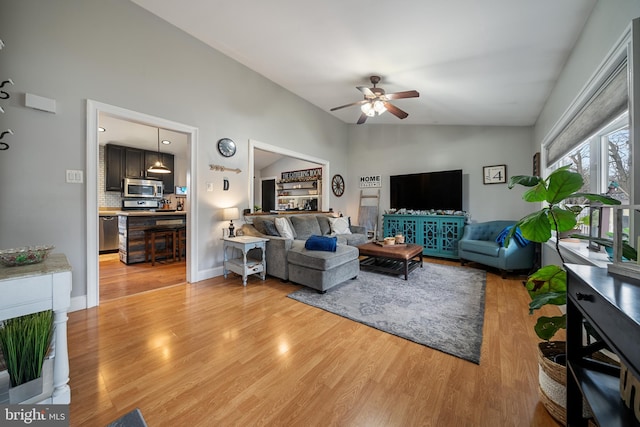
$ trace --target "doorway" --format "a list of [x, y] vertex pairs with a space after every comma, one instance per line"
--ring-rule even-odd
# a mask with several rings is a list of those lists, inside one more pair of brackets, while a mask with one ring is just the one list
[[261, 183], [262, 185], [262, 203], [261, 208], [263, 212], [269, 212], [276, 209], [275, 202], [275, 183], [276, 181], [273, 177], [268, 179], [262, 179]]
[[[197, 128], [165, 119], [91, 100], [87, 100], [87, 166], [86, 177], [87, 199], [87, 283], [86, 308], [97, 306], [100, 301], [100, 270], [98, 228], [99, 205], [98, 196], [99, 158], [98, 127], [100, 114], [105, 114], [126, 121], [187, 134], [186, 184], [189, 191], [185, 200], [185, 204], [187, 227], [187, 259], [184, 267], [186, 282], [191, 282], [192, 272], [196, 271], [197, 257], [188, 255], [194, 254], [197, 246], [195, 220], [197, 208], [197, 200], [190, 195], [196, 194], [195, 181], [191, 178], [195, 173], [195, 150], [197, 142]], [[159, 279], [154, 278], [146, 281], [151, 282]]]
[[[249, 170], [253, 172], [253, 179], [250, 180], [249, 187], [249, 201], [256, 201], [256, 190], [262, 190], [262, 184], [256, 182], [260, 174], [258, 165], [262, 163], [260, 158], [265, 156], [265, 153], [273, 155], [274, 154], [279, 155], [276, 157], [286, 157], [316, 164], [322, 168], [322, 177], [330, 177], [330, 161], [308, 155], [250, 139], [249, 142]], [[326, 210], [329, 206], [329, 185], [323, 185], [321, 190], [322, 202], [321, 207]], [[264, 193], [257, 195], [259, 201], [264, 199]], [[263, 206], [263, 211], [268, 212]]]

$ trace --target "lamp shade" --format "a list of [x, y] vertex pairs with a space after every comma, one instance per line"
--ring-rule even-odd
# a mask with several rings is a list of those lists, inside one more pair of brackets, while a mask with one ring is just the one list
[[229, 220], [238, 219], [239, 217], [239, 209], [236, 207], [229, 207], [231, 208], [226, 208], [222, 210], [222, 220]]

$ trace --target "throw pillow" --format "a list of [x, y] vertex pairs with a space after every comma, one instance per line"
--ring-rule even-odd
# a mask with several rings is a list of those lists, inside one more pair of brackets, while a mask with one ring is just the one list
[[294, 236], [293, 231], [289, 223], [286, 218], [275, 218], [275, 225], [281, 237], [283, 237], [289, 239], [294, 239]]
[[349, 228], [349, 224], [346, 218], [342, 217], [336, 218], [329, 218], [330, 223], [331, 227], [331, 235], [348, 234], [352, 234]]
[[264, 221], [263, 224], [265, 231], [266, 232], [262, 234], [264, 234], [272, 236], [280, 236], [280, 234], [277, 229], [275, 223], [271, 221]]

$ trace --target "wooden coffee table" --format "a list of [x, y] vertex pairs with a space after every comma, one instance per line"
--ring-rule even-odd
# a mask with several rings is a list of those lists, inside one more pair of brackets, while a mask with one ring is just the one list
[[417, 244], [389, 245], [382, 246], [375, 243], [367, 243], [362, 245], [358, 246], [360, 256], [365, 258], [360, 260], [360, 268], [364, 270], [369, 270], [395, 274], [404, 274], [404, 279], [408, 280], [409, 273], [418, 267], [423, 268], [423, 260], [422, 255], [423, 251], [423, 247]]

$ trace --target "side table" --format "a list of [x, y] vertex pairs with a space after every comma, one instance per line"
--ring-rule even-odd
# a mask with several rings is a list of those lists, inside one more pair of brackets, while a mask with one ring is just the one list
[[[242, 275], [243, 282], [243, 286], [246, 286], [247, 280], [247, 276], [250, 274], [260, 273], [261, 279], [264, 280], [266, 276], [266, 242], [270, 239], [250, 236], [238, 236], [236, 237], [227, 237], [223, 239], [224, 243], [224, 277], [227, 278], [229, 271]], [[248, 258], [247, 253], [252, 249], [261, 249], [261, 259]], [[239, 249], [243, 255], [240, 257], [234, 256], [234, 249]]]

